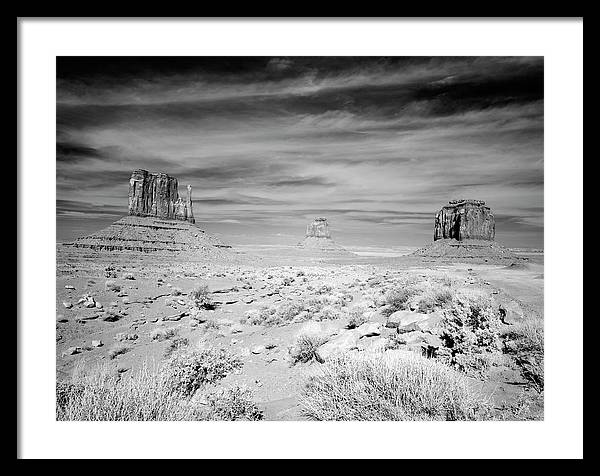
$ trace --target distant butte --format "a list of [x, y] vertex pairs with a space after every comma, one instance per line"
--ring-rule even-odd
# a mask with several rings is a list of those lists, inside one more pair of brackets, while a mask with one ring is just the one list
[[334, 252], [346, 254], [352, 254], [341, 246], [334, 242], [331, 236], [327, 219], [323, 217], [317, 217], [309, 224], [307, 226], [305, 237], [303, 241], [297, 245], [301, 248], [317, 251]]

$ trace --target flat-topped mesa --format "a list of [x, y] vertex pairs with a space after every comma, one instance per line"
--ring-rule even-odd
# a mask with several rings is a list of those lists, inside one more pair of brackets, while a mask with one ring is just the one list
[[135, 216], [182, 220], [195, 223], [192, 207], [191, 186], [187, 185], [187, 196], [184, 200], [179, 196], [177, 179], [165, 173], [150, 173], [145, 170], [139, 169], [132, 173], [129, 184], [129, 215]]
[[331, 237], [329, 229], [329, 225], [326, 218], [318, 217], [311, 223], [307, 226], [306, 237], [311, 237], [331, 239]]
[[453, 239], [458, 241], [471, 240], [484, 240], [493, 241], [495, 238], [495, 219], [489, 207], [485, 206], [485, 202], [481, 200], [463, 199], [452, 200], [437, 213], [435, 218], [434, 235], [434, 241], [444, 239]]

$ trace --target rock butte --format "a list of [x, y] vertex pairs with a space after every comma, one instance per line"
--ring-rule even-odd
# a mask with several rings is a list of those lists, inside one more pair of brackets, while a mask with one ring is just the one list
[[494, 240], [495, 236], [495, 219], [489, 207], [485, 206], [485, 202], [481, 200], [452, 200], [438, 212], [435, 218], [434, 235], [434, 241], [442, 239], [454, 239], [458, 241], [462, 241], [471, 239], [478, 240]]
[[129, 183], [129, 215], [167, 219], [184, 220], [195, 224], [192, 207], [191, 190], [191, 185], [187, 185], [187, 196], [185, 200], [179, 197], [177, 179], [165, 173], [150, 173], [145, 170], [139, 169], [132, 173]]
[[322, 217], [317, 217], [307, 226], [306, 233], [304, 240], [298, 244], [299, 247], [310, 250], [332, 252], [347, 254], [353, 254], [334, 242], [331, 236], [327, 219]]
[[467, 199], [449, 200], [449, 204], [442, 207], [435, 217], [433, 243], [415, 251], [413, 255], [429, 258], [437, 258], [453, 260], [460, 259], [473, 259], [487, 261], [499, 261], [523, 259], [518, 257], [509, 250], [495, 241], [495, 218], [489, 207], [481, 200]]
[[220, 257], [224, 258], [233, 253], [228, 250], [229, 246], [208, 234], [195, 225], [191, 197], [191, 186], [187, 187], [187, 196], [184, 200], [179, 196], [177, 179], [164, 173], [153, 174], [143, 170], [136, 170], [132, 173], [129, 183], [129, 215], [120, 219], [106, 228], [64, 245], [79, 248], [85, 248], [97, 251], [113, 251], [185, 253], [211, 257]]

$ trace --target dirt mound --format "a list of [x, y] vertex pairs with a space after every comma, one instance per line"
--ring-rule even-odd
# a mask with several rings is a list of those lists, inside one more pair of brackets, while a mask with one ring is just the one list
[[206, 233], [194, 224], [185, 221], [160, 219], [151, 217], [126, 216], [106, 228], [87, 236], [78, 239], [64, 245], [79, 248], [86, 248], [98, 251], [128, 251], [148, 253], [195, 254], [201, 254], [208, 257], [224, 258], [231, 254], [230, 246], [223, 243], [216, 238]]
[[459, 241], [451, 239], [441, 239], [434, 242], [413, 252], [412, 256], [453, 261], [461, 260], [474, 261], [480, 261], [492, 263], [506, 264], [508, 262], [518, 262], [525, 258], [520, 258], [506, 248], [494, 241], [480, 240], [469, 240]]

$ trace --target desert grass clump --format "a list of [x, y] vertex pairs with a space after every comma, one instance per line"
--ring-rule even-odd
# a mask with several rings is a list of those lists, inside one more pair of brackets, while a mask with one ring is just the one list
[[146, 364], [125, 379], [114, 369], [105, 364], [88, 370], [78, 366], [70, 380], [57, 382], [56, 420], [75, 421], [182, 421], [241, 419], [258, 419], [260, 412], [252, 400], [249, 392], [232, 390], [215, 394], [208, 398], [208, 405], [203, 405], [191, 398], [173, 393], [171, 386], [165, 384], [165, 377], [173, 377], [170, 373], [164, 374], [156, 367], [151, 368]]
[[448, 289], [437, 289], [433, 290], [429, 290], [424, 292], [418, 302], [417, 308], [420, 313], [430, 313], [438, 309], [445, 308], [451, 304], [454, 296], [453, 292]]
[[283, 304], [277, 311], [277, 317], [279, 322], [272, 322], [274, 323], [281, 324], [288, 323], [292, 321], [301, 313], [305, 310], [305, 306], [304, 302], [293, 301]]
[[361, 308], [355, 308], [350, 311], [347, 326], [345, 326], [349, 329], [353, 329], [358, 327], [368, 321], [367, 317], [365, 315], [365, 309]]
[[112, 347], [111, 348], [108, 353], [108, 357], [112, 360], [119, 356], [131, 351], [132, 347], [129, 345], [118, 343], [120, 344], [116, 344]]
[[388, 317], [392, 314], [397, 311], [406, 309], [409, 301], [418, 291], [414, 286], [407, 286], [394, 289], [387, 293], [385, 297], [385, 303], [386, 307], [382, 310], [382, 314], [386, 317]]
[[205, 349], [175, 351], [164, 363], [161, 368], [161, 375], [165, 385], [172, 393], [181, 397], [190, 397], [201, 387], [207, 384], [212, 384], [223, 378], [229, 373], [242, 367], [242, 361], [225, 349], [203, 348]]
[[241, 420], [250, 421], [263, 420], [263, 413], [253, 400], [252, 392], [248, 388], [237, 386], [231, 388], [219, 389], [205, 395], [208, 419], [212, 420], [237, 421]]
[[470, 388], [466, 377], [440, 362], [403, 351], [388, 351], [383, 353], [343, 353], [333, 357], [320, 367], [318, 373], [308, 378], [300, 398], [300, 404], [303, 414], [313, 420], [357, 420], [378, 421], [401, 420], [477, 420], [487, 413], [488, 403]]
[[81, 367], [76, 368], [70, 380], [63, 382], [57, 382], [57, 391], [56, 414], [57, 420], [76, 421], [132, 421], [155, 420], [181, 420], [190, 415], [189, 411], [183, 408], [176, 399], [169, 398], [154, 373], [145, 365], [129, 378], [123, 379], [116, 371], [105, 364], [87, 371]]
[[161, 342], [173, 338], [177, 333], [179, 329], [172, 327], [173, 328], [157, 327], [151, 331], [150, 336], [149, 336], [152, 341], [156, 341]]
[[193, 308], [200, 309], [214, 309], [215, 306], [211, 299], [208, 284], [204, 283], [200, 283], [191, 291], [188, 296], [190, 303]]
[[288, 348], [288, 353], [290, 357], [292, 365], [299, 363], [306, 363], [310, 361], [315, 360], [319, 362], [323, 362], [323, 359], [318, 354], [317, 349], [328, 340], [326, 337], [312, 334], [300, 334], [297, 338], [293, 345]]

